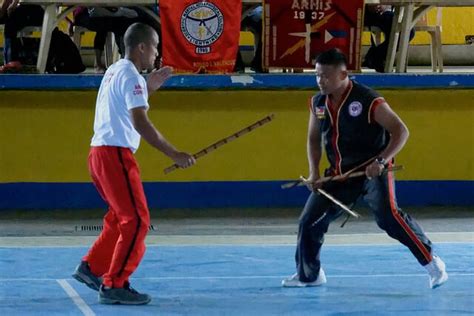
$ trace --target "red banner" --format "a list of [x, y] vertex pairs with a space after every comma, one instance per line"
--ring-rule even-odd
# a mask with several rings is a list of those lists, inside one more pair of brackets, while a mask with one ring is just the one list
[[363, 14], [364, 0], [265, 0], [264, 7], [264, 67], [268, 69], [272, 67], [285, 68], [313, 68], [315, 59], [318, 54], [331, 48], [337, 47], [346, 55], [348, 62], [348, 69], [353, 70], [360, 70], [361, 33], [363, 26]]
[[210, 0], [206, 1], [198, 0], [159, 0], [162, 30], [163, 64], [171, 66], [178, 72], [209, 73], [224, 73], [233, 71], [239, 44], [241, 13], [242, 4], [241, 0]]

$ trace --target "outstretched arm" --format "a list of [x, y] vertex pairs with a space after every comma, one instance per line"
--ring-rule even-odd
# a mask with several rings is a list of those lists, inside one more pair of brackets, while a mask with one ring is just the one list
[[166, 66], [159, 69], [156, 69], [151, 72], [147, 77], [147, 86], [148, 94], [149, 96], [161, 87], [167, 79], [171, 77], [173, 71], [173, 67]]
[[162, 152], [173, 160], [178, 166], [182, 168], [186, 168], [194, 164], [195, 160], [192, 155], [182, 152], [178, 151], [171, 143], [167, 141], [161, 133], [157, 130], [149, 119], [147, 113], [146, 107], [138, 107], [130, 110], [133, 123], [134, 127], [141, 136], [151, 145]]

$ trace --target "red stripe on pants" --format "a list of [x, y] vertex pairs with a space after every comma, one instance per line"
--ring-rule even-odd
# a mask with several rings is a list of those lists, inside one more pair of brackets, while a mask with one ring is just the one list
[[107, 146], [91, 147], [89, 158], [89, 170], [97, 190], [110, 208], [104, 218], [104, 229], [83, 260], [88, 262], [93, 273], [99, 276], [103, 276], [103, 284], [110, 287], [120, 288], [128, 281], [129, 277], [137, 268], [145, 252], [145, 239], [150, 222], [149, 212], [137, 164], [131, 150], [127, 148]]
[[[395, 196], [393, 184], [394, 184], [393, 176], [392, 172], [388, 172], [388, 179], [389, 195], [390, 205], [391, 211], [393, 216], [417, 247], [420, 251], [423, 256], [424, 256], [427, 263], [431, 262], [432, 256], [430, 252], [423, 244], [410, 227], [400, 215], [395, 204]], [[389, 168], [391, 168], [393, 164], [389, 163]]]

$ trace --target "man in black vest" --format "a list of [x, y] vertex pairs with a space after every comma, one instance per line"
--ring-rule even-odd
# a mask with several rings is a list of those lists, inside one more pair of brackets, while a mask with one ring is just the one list
[[[359, 197], [363, 196], [374, 214], [378, 226], [386, 231], [388, 235], [408, 247], [419, 262], [428, 270], [430, 287], [435, 288], [446, 282], [448, 278], [443, 260], [432, 254], [431, 243], [417, 222], [398, 208], [395, 194], [393, 173], [383, 171], [390, 167], [394, 157], [403, 147], [409, 135], [407, 127], [381, 96], [373, 90], [349, 79], [344, 55], [338, 49], [332, 49], [319, 55], [316, 61], [316, 75], [320, 93], [311, 99], [307, 146], [309, 165], [309, 189], [315, 191], [321, 187], [346, 205], [353, 205]], [[320, 263], [320, 250], [330, 223], [342, 215], [343, 211], [326, 198], [316, 192], [312, 192], [308, 199], [300, 217], [296, 254], [296, 274], [282, 281], [283, 287], [297, 287], [316, 286], [326, 283], [326, 278]], [[347, 175], [355, 171], [365, 170], [366, 177], [347, 178], [343, 181], [326, 182], [323, 186], [315, 181], [320, 178], [319, 167], [322, 150], [323, 143], [330, 166], [325, 172], [326, 176]]]

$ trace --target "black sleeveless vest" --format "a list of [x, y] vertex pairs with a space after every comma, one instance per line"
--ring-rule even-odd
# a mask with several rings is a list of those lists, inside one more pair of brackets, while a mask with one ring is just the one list
[[389, 139], [389, 135], [386, 130], [371, 118], [371, 107], [375, 104], [383, 101], [379, 94], [370, 88], [353, 81], [348, 93], [346, 93], [345, 98], [337, 113], [331, 113], [327, 100], [327, 96], [319, 94], [313, 97], [311, 101], [312, 112], [318, 117], [320, 125], [320, 129], [326, 153], [331, 166], [331, 172], [333, 175], [344, 173], [377, 157], [380, 153], [388, 145]]

